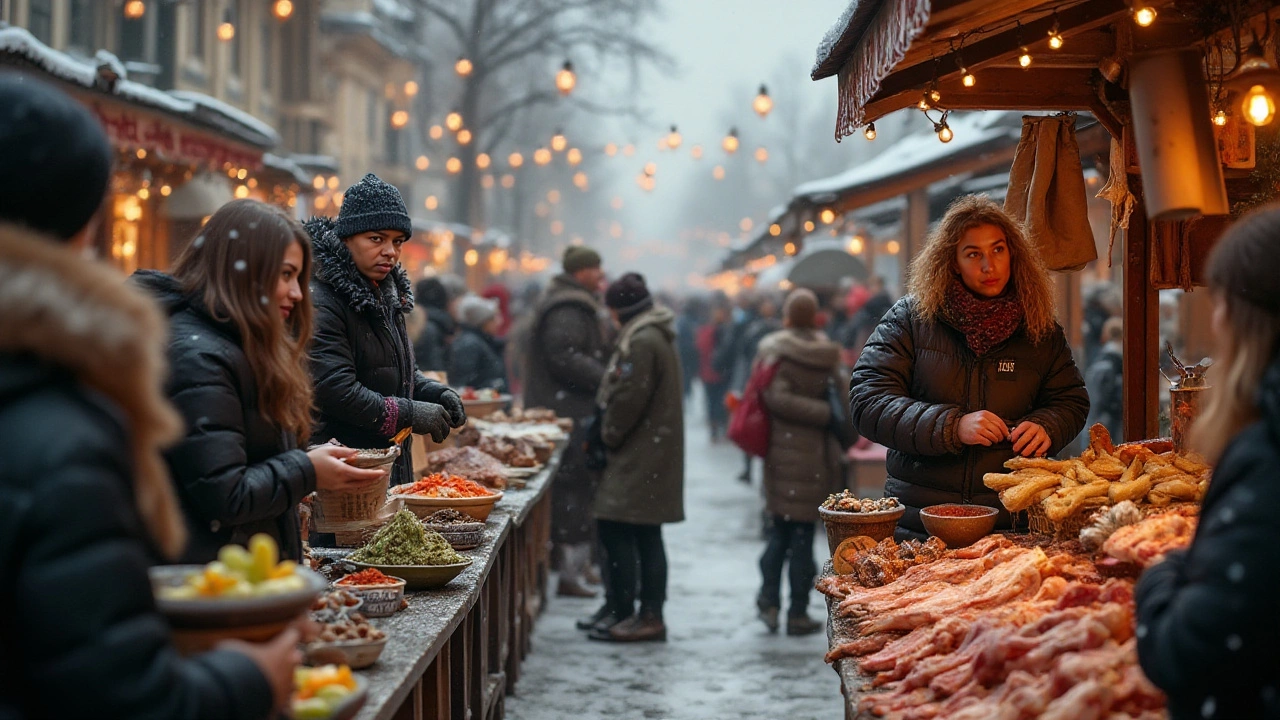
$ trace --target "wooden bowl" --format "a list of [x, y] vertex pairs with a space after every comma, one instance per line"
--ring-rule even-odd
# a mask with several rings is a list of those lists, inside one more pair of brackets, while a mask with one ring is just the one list
[[492, 511], [495, 504], [503, 497], [503, 492], [494, 490], [490, 496], [470, 498], [448, 498], [393, 494], [395, 498], [403, 499], [405, 508], [410, 510], [421, 519], [427, 519], [435, 512], [441, 509], [450, 508], [455, 509], [470, 516], [479, 522], [484, 522]]
[[942, 504], [923, 508], [920, 513], [922, 523], [928, 532], [942, 540], [948, 548], [958, 548], [970, 545], [990, 533], [995, 525], [999, 511], [995, 508], [977, 505], [951, 504]]
[[512, 399], [511, 395], [499, 395], [496, 399], [490, 400], [463, 400], [463, 404], [467, 415], [470, 418], [482, 419], [509, 405]]
[[[286, 625], [308, 610], [318, 596], [327, 590], [328, 583], [322, 576], [306, 568], [300, 567], [295, 571], [306, 581], [306, 588], [285, 593], [250, 597], [198, 598], [183, 600], [167, 599], [155, 592], [157, 609], [164, 615], [173, 628], [234, 630], [270, 627], [278, 622]], [[188, 576], [204, 571], [204, 565], [171, 565], [151, 567], [149, 573], [154, 591], [163, 586], [174, 586], [183, 584]]]
[[877, 541], [893, 536], [899, 520], [905, 513], [905, 505], [894, 509], [875, 512], [850, 512], [829, 510], [819, 506], [819, 513], [825, 525], [830, 553], [834, 554], [842, 541], [850, 537], [865, 536]]
[[466, 558], [465, 562], [445, 565], [401, 566], [377, 565], [363, 563], [351, 560], [346, 561], [353, 565], [364, 568], [375, 568], [387, 574], [402, 578], [406, 581], [406, 588], [410, 590], [428, 590], [442, 588], [473, 563], [472, 558]]

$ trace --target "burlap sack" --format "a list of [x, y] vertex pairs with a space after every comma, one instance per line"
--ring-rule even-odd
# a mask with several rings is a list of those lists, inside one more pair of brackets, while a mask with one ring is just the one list
[[1075, 115], [1060, 116], [1024, 116], [1022, 133], [1011, 170], [1004, 210], [1024, 223], [1029, 238], [1038, 248], [1049, 270], [1076, 271], [1097, 258], [1096, 246], [1089, 220], [1083, 172], [1074, 126]]

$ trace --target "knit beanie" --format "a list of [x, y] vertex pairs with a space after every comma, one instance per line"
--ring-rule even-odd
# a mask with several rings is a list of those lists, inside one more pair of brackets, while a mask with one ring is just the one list
[[459, 322], [464, 325], [477, 328], [483, 327], [486, 323], [498, 315], [498, 301], [488, 299], [472, 294], [467, 294], [459, 300], [456, 312]]
[[626, 273], [607, 287], [605, 298], [606, 305], [617, 312], [620, 320], [624, 323], [653, 307], [653, 301], [642, 275], [635, 273]]
[[14, 73], [0, 73], [0, 219], [67, 241], [85, 227], [103, 203], [110, 179], [112, 160], [112, 149], [103, 128], [86, 107], [52, 86], [28, 76]]
[[469, 293], [469, 290], [466, 282], [460, 275], [450, 273], [438, 276], [442, 284], [446, 294], [446, 302], [451, 302]]
[[602, 264], [601, 256], [594, 250], [584, 246], [571, 245], [564, 251], [563, 262], [563, 268], [566, 273], [571, 275], [585, 269], [599, 268]]
[[333, 230], [341, 240], [363, 233], [380, 230], [393, 230], [402, 232], [407, 236], [412, 234], [412, 225], [406, 206], [398, 189], [369, 173], [359, 182], [347, 189], [343, 196], [343, 202]]
[[423, 307], [430, 307], [443, 310], [448, 308], [448, 297], [443, 283], [435, 277], [420, 280], [416, 283], [414, 293], [415, 303]]
[[797, 329], [815, 329], [818, 309], [818, 302], [816, 296], [811, 290], [800, 288], [791, 292], [786, 299], [784, 305], [784, 316], [790, 327]]
[[1280, 267], [1280, 244], [1276, 241], [1280, 233], [1280, 207], [1273, 205], [1247, 214], [1228, 228], [1223, 234], [1210, 255], [1207, 269], [1208, 285], [1244, 300], [1272, 315], [1280, 316], [1280, 283], [1276, 283], [1276, 268]]

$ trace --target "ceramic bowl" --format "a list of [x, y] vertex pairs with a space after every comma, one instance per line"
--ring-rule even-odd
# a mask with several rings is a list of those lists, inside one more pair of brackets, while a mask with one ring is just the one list
[[[249, 597], [167, 599], [156, 592], [156, 606], [174, 628], [230, 628], [262, 625], [282, 621], [291, 621], [307, 610], [318, 596], [327, 590], [328, 584], [323, 576], [300, 566], [296, 571], [306, 582], [305, 588], [284, 593]], [[178, 586], [184, 584], [188, 576], [203, 572], [204, 565], [155, 566], [148, 570], [154, 591], [165, 586]]]
[[432, 514], [440, 509], [449, 508], [455, 509], [470, 516], [478, 522], [484, 522], [492, 511], [494, 506], [503, 496], [503, 492], [495, 490], [488, 496], [469, 498], [455, 498], [429, 497], [418, 495], [396, 495], [396, 488], [391, 488], [392, 496], [396, 498], [403, 499], [405, 508], [410, 510], [421, 519], [427, 519]]
[[306, 645], [307, 662], [312, 665], [331, 664], [347, 664], [353, 669], [367, 668], [375, 663], [388, 642], [388, 636], [372, 642], [363, 640], [357, 641], [322, 642], [318, 641]]
[[921, 510], [920, 517], [925, 529], [932, 535], [942, 540], [948, 548], [958, 548], [970, 545], [990, 533], [995, 525], [998, 514], [998, 509], [984, 506], [956, 504], [941, 504], [927, 507]]
[[406, 585], [406, 580], [394, 576], [395, 584], [373, 585], [355, 585], [335, 584], [335, 586], [346, 590], [362, 600], [361, 613], [369, 618], [387, 617], [392, 615], [400, 609]]
[[894, 509], [875, 512], [853, 512], [829, 510], [819, 507], [819, 513], [825, 526], [830, 552], [834, 553], [842, 541], [850, 537], [859, 536], [866, 536], [878, 541], [893, 536], [899, 520], [905, 513], [905, 507], [901, 506]]
[[375, 568], [386, 574], [405, 579], [407, 590], [425, 590], [438, 589], [443, 587], [456, 577], [472, 563], [472, 558], [466, 558], [465, 562], [444, 565], [402, 566], [374, 565], [348, 560], [350, 564], [364, 568]]

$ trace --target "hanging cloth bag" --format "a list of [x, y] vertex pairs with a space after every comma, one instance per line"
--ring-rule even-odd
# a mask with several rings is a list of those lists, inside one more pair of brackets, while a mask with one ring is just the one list
[[756, 457], [766, 457], [769, 448], [770, 434], [770, 420], [763, 399], [763, 392], [772, 382], [778, 370], [778, 363], [757, 362], [753, 368], [744, 390], [742, 400], [732, 412], [727, 432], [729, 439], [747, 454]]
[[1005, 211], [1022, 223], [1029, 239], [1038, 249], [1048, 269], [1067, 272], [1079, 270], [1099, 256], [1089, 219], [1082, 165], [1074, 126], [1076, 118], [1073, 113], [1059, 116], [1024, 116], [1021, 138], [1015, 152], [1005, 203]]

